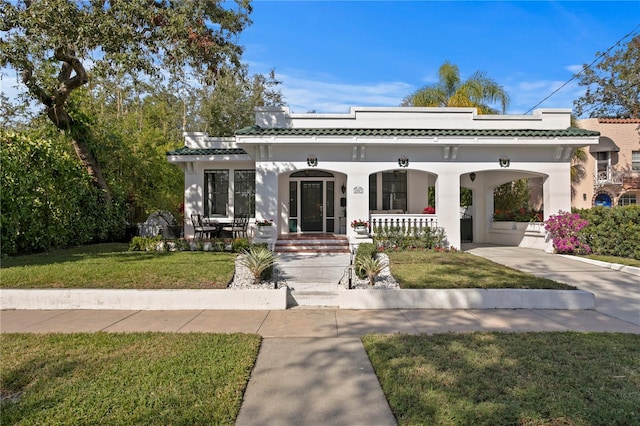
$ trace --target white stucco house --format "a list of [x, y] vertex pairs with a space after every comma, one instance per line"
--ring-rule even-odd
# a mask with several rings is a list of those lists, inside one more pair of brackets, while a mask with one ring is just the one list
[[[229, 221], [240, 213], [250, 213], [252, 229], [255, 220], [273, 220], [272, 241], [285, 234], [316, 233], [344, 234], [351, 239], [358, 237], [349, 224], [358, 218], [373, 223], [414, 224], [443, 227], [450, 245], [459, 248], [463, 241], [461, 226], [460, 187], [473, 190], [473, 206], [466, 212], [472, 216], [472, 236], [464, 235], [466, 241], [547, 248], [542, 227], [530, 228], [493, 223], [493, 188], [516, 179], [537, 177], [542, 180], [544, 218], [561, 210], [569, 211], [571, 206], [570, 157], [573, 149], [598, 143], [599, 132], [571, 127], [569, 109], [538, 109], [531, 115], [478, 115], [474, 108], [422, 108], [354, 107], [346, 114], [293, 114], [285, 107], [257, 109], [254, 126], [238, 130], [234, 138], [216, 138], [203, 133], [185, 133], [185, 147], [167, 153], [168, 160], [182, 168], [185, 175], [185, 238], [194, 237], [189, 215], [194, 214], [220, 221]], [[426, 206], [435, 206], [435, 214], [423, 214]]]

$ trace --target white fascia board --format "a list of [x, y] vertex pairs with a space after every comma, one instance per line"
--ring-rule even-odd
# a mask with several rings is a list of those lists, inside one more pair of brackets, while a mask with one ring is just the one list
[[253, 159], [247, 155], [230, 155], [226, 156], [220, 155], [209, 156], [187, 155], [174, 155], [166, 157], [170, 163], [195, 162], [208, 162], [231, 161], [253, 161]]
[[578, 138], [561, 138], [557, 137], [549, 138], [477, 137], [428, 137], [420, 138], [414, 137], [410, 138], [396, 137], [327, 137], [323, 136], [303, 137], [280, 137], [258, 138], [238, 138], [238, 144], [243, 145], [270, 144], [279, 145], [293, 144], [298, 145], [333, 145], [350, 144], [373, 145], [387, 145], [391, 146], [398, 145], [468, 145], [497, 146], [513, 145], [518, 146], [542, 146], [568, 145], [583, 146], [599, 144], [598, 137]]

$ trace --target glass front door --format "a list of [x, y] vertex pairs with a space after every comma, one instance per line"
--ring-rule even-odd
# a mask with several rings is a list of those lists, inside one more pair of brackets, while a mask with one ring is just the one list
[[302, 232], [323, 232], [323, 181], [301, 181], [300, 184], [301, 223], [300, 224]]

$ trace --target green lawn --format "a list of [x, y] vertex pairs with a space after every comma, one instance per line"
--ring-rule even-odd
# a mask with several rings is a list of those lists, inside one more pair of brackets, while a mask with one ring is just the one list
[[48, 253], [20, 256], [2, 259], [2, 267], [0, 271], [0, 288], [106, 288], [139, 289], [226, 288], [233, 277], [235, 254], [215, 252], [130, 252], [126, 244], [109, 243], [65, 249], [53, 250]]
[[1, 334], [0, 359], [0, 388], [2, 396], [0, 424], [70, 424], [119, 424], [171, 425], [216, 424], [232, 425], [239, 411], [244, 391], [256, 359], [261, 339], [258, 335], [175, 334], [153, 333], [119, 334], [98, 333], [94, 334]]
[[400, 425], [640, 425], [640, 335], [604, 333], [470, 333], [466, 334], [364, 336], [363, 341], [385, 394]]
[[510, 288], [533, 289], [575, 289], [574, 287], [518, 271], [477, 256], [462, 252], [408, 251], [388, 252], [390, 260], [390, 270], [402, 288], [434, 289], [455, 288]]
[[591, 254], [593, 255], [586, 255], [582, 257], [584, 257], [605, 262], [619, 264], [636, 267], [640, 267], [640, 260], [615, 256], [599, 255]]

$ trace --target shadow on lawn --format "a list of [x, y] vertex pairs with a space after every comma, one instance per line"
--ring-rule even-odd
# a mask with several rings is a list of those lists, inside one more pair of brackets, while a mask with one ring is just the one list
[[52, 250], [49, 252], [24, 255], [9, 257], [2, 259], [1, 269], [16, 267], [33, 266], [40, 266], [94, 260], [98, 261], [109, 258], [114, 262], [138, 262], [163, 258], [169, 258], [183, 255], [180, 253], [188, 253], [206, 256], [211, 256], [207, 261], [216, 261], [211, 255], [218, 252], [156, 252], [128, 251], [128, 244], [120, 243], [105, 243], [99, 244]]
[[470, 333], [424, 336], [365, 336], [363, 341], [390, 404], [400, 424], [449, 424], [450, 418], [464, 424], [637, 424], [638, 414], [633, 390], [638, 384], [637, 346], [640, 336], [610, 333], [526, 333]]

